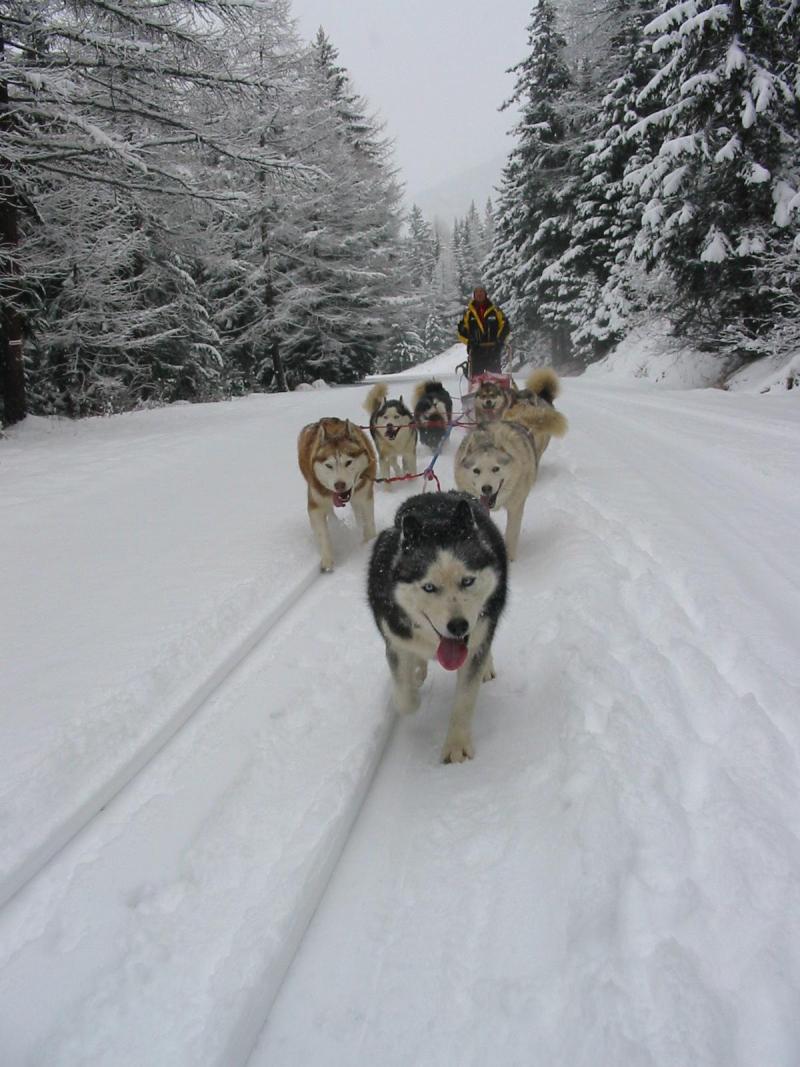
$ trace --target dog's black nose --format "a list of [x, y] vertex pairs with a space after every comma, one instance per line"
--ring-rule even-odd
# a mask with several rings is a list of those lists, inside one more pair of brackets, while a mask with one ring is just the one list
[[337, 481], [334, 485], [335, 491], [340, 493], [345, 491], [347, 488], [345, 481]]
[[488, 497], [492, 496], [494, 491], [492, 485], [485, 485], [481, 487], [481, 494]]
[[460, 617], [449, 620], [447, 627], [448, 631], [456, 638], [463, 638], [468, 631], [469, 627], [467, 620], [461, 617]]

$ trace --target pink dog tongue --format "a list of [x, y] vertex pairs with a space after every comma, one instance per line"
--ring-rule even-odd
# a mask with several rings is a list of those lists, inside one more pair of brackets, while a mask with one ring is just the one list
[[448, 670], [456, 670], [460, 668], [466, 660], [468, 653], [467, 643], [461, 640], [441, 637], [437, 652], [437, 659], [441, 666]]

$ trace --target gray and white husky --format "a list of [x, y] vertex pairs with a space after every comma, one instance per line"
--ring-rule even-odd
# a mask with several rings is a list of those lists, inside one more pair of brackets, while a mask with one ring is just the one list
[[516, 557], [525, 504], [537, 477], [538, 467], [538, 455], [533, 434], [519, 424], [501, 420], [480, 426], [465, 436], [460, 443], [454, 462], [454, 476], [457, 487], [477, 498], [487, 512], [506, 509], [507, 513], [505, 542], [509, 561], [513, 561]]
[[427, 675], [427, 662], [435, 658], [445, 669], [458, 671], [455, 701], [442, 754], [443, 762], [462, 762], [474, 755], [471, 724], [480, 683], [495, 677], [491, 645], [507, 596], [507, 557], [502, 535], [481, 505], [466, 493], [453, 492], [418, 494], [402, 503], [395, 516], [394, 525], [379, 535], [372, 554], [368, 580], [368, 599], [377, 625], [385, 640], [387, 658], [393, 681], [393, 698], [399, 713], [411, 713], [420, 706], [419, 689]]

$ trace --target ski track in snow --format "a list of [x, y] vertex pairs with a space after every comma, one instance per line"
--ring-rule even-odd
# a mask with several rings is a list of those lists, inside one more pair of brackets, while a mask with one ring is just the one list
[[[4, 959], [3, 999], [25, 1023], [3, 1043], [11, 1061], [54, 1064], [237, 1063], [246, 1055], [325, 884], [382, 751], [391, 723], [385, 679], [377, 676], [364, 685], [355, 708], [350, 677], [361, 655], [361, 638], [377, 643], [368, 617], [355, 622], [349, 649], [338, 648], [339, 604], [327, 576], [300, 597], [249, 656], [243, 658], [166, 747], [91, 825], [6, 906], [0, 936], [0, 958]], [[329, 631], [323, 641], [338, 658], [340, 677], [315, 676], [316, 650], [302, 640], [311, 614]], [[32, 982], [42, 1000], [59, 1008], [30, 1052], [15, 1043], [42, 1028], [30, 1015], [39, 1008], [26, 1002]], [[351, 601], [359, 597], [363, 577], [359, 558], [340, 561], [336, 592]], [[86, 900], [104, 900], [96, 915], [86, 914]], [[329, 761], [324, 777], [317, 770]]]
[[312, 566], [308, 573], [273, 606], [248, 633], [236, 637], [233, 644], [222, 645], [217, 663], [193, 690], [170, 709], [168, 716], [158, 730], [139, 739], [139, 745], [111, 776], [102, 781], [72, 807], [67, 807], [45, 836], [33, 844], [17, 833], [15, 837], [16, 844], [23, 847], [14, 858], [14, 863], [0, 883], [0, 905], [11, 897], [39, 871], [70, 839], [90, 822], [158, 753], [193, 715], [197, 713], [238, 667], [259, 645], [320, 576], [318, 566]]
[[[87, 825], [49, 861], [31, 849], [29, 881], [0, 912], [0, 1042], [4, 1064], [219, 1066], [249, 1065], [472, 1064], [625, 1067], [795, 1067], [800, 1060], [800, 899], [800, 732], [795, 671], [800, 565], [789, 549], [796, 539], [798, 434], [793, 409], [723, 395], [595, 388], [567, 380], [560, 405], [571, 420], [568, 437], [550, 444], [526, 512], [518, 562], [512, 565], [510, 605], [495, 642], [498, 679], [482, 688], [475, 721], [476, 761], [444, 768], [437, 761], [452, 696], [453, 678], [433, 669], [418, 714], [393, 726], [382, 646], [363, 600], [365, 554], [346, 525], [337, 524], [338, 570], [316, 582], [311, 565], [246, 638], [240, 629], [172, 728], [152, 735], [135, 773], [110, 776], [116, 798], [92, 820], [100, 796], [78, 811]], [[305, 393], [282, 411], [298, 427], [334, 403]], [[379, 494], [378, 527], [388, 522], [405, 489]], [[449, 485], [454, 441], [436, 467]]]
[[[318, 575], [311, 565], [290, 581], [230, 580], [183, 618], [170, 621], [169, 600], [180, 598], [181, 589], [152, 587], [149, 595], [163, 602], [165, 621], [154, 635], [144, 633], [153, 615], [118, 624], [147, 569], [146, 554], [165, 535], [154, 516], [169, 524], [171, 503], [181, 493], [183, 479], [197, 478], [199, 462], [213, 463], [214, 440], [198, 442], [197, 433], [177, 433], [163, 412], [156, 411], [147, 430], [131, 415], [111, 420], [119, 439], [107, 439], [108, 420], [94, 419], [61, 433], [61, 451], [50, 449], [47, 433], [28, 442], [19, 459], [22, 470], [4, 499], [10, 522], [21, 523], [26, 553], [40, 561], [42, 573], [23, 585], [25, 609], [5, 640], [7, 687], [13, 694], [17, 675], [24, 678], [31, 706], [24, 706], [25, 733], [17, 715], [0, 724], [0, 738], [14, 757], [3, 785], [0, 824], [0, 903], [8, 899], [138, 773], [280, 618]], [[124, 686], [97, 684], [92, 662], [97, 623], [91, 611], [106, 600], [109, 658], [128, 673]], [[86, 499], [86, 512], [98, 524], [108, 557], [67, 566], [67, 547], [92, 538], [84, 508], [69, 510], [70, 494]], [[203, 539], [202, 522], [210, 516], [189, 510], [182, 533], [192, 547]], [[106, 505], [109, 477], [117, 477], [128, 493], [115, 510]], [[212, 430], [225, 434], [225, 404], [204, 412]], [[52, 695], [47, 684], [51, 674], [63, 681], [66, 691]], [[50, 703], [59, 711], [54, 728], [40, 710]], [[25, 524], [25, 504], [39, 504], [35, 523]], [[131, 681], [131, 662], [141, 646], [142, 664]], [[50, 630], [48, 617], [61, 609], [64, 622]], [[157, 477], [167, 465], [176, 473], [161, 486]], [[260, 429], [255, 421], [250, 441], [255, 447]], [[69, 673], [62, 665], [70, 659], [77, 663]], [[117, 606], [108, 590], [117, 584]], [[39, 682], [30, 664], [37, 661]], [[55, 744], [47, 728], [59, 735]]]

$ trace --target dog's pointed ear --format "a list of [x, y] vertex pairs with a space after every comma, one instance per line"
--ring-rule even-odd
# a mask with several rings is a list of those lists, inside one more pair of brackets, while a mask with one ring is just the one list
[[401, 535], [401, 547], [403, 551], [409, 551], [415, 548], [420, 542], [423, 528], [422, 524], [418, 518], [412, 514], [407, 514], [402, 516], [400, 529]]
[[349, 419], [345, 421], [344, 436], [349, 439], [354, 439], [354, 435], [352, 431], [352, 426]]
[[328, 440], [327, 424], [324, 420], [320, 420], [318, 427], [318, 434], [320, 442]]
[[473, 534], [476, 529], [476, 525], [472, 508], [467, 500], [462, 499], [458, 503], [455, 512], [453, 523], [454, 527], [461, 533], [469, 535]]

